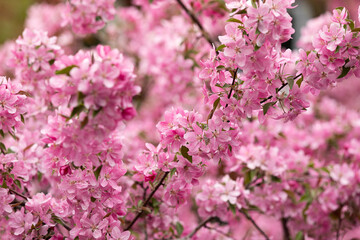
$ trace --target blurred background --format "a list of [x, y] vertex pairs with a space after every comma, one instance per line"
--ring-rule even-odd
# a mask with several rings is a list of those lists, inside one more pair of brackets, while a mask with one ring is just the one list
[[[7, 40], [16, 38], [22, 32], [27, 10], [32, 4], [44, 2], [55, 4], [63, 0], [0, 0], [0, 44]], [[305, 25], [306, 21], [310, 18], [317, 16], [323, 13], [328, 9], [332, 9], [339, 6], [346, 6], [351, 12], [353, 18], [357, 17], [357, 10], [360, 3], [360, 0], [297, 0], [295, 4], [299, 6], [291, 13], [295, 19], [294, 22], [295, 28], [298, 29]], [[298, 37], [299, 36], [294, 36], [294, 42]]]

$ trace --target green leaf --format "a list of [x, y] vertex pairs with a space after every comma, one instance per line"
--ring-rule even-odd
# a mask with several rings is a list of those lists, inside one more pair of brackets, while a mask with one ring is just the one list
[[1, 188], [8, 188], [6, 181], [6, 178], [3, 178], [3, 182]]
[[51, 65], [53, 65], [55, 61], [55, 59], [51, 59], [48, 63]]
[[170, 177], [172, 177], [175, 173], [176, 172], [176, 168], [172, 168], [170, 172]]
[[224, 49], [226, 46], [227, 45], [223, 44], [219, 46], [216, 48], [216, 51], [220, 51]]
[[38, 181], [41, 182], [43, 175], [44, 174], [39, 171], [37, 173], [37, 175]]
[[22, 123], [25, 124], [25, 120], [23, 114], [20, 114]]
[[254, 47], [254, 51], [256, 51], [260, 49], [261, 47], [262, 46], [255, 45]]
[[96, 178], [97, 181], [99, 176], [99, 175], [103, 166], [104, 165], [100, 165], [94, 172], [94, 174]]
[[87, 125], [89, 118], [88, 120], [88, 116], [87, 115], [81, 123], [81, 129], [82, 129]]
[[231, 18], [226, 21], [228, 22], [233, 22], [243, 24], [243, 22], [238, 19], [234, 18]]
[[304, 239], [304, 235], [303, 235], [302, 231], [300, 231], [296, 234], [295, 239], [296, 240], [303, 240]]
[[231, 204], [228, 200], [228, 204], [229, 208], [234, 215], [236, 215], [236, 205], [235, 204]]
[[260, 31], [257, 27], [256, 29], [255, 34], [258, 35], [262, 33]]
[[6, 147], [4, 143], [0, 142], [0, 148], [2, 153], [5, 154], [6, 152]]
[[21, 183], [17, 178], [14, 182], [18, 187], [20, 190], [21, 188]]
[[297, 202], [296, 196], [294, 192], [290, 190], [283, 190], [288, 196], [295, 205]]
[[182, 234], [184, 230], [184, 228], [180, 222], [176, 222], [176, 226], [174, 227], [176, 227], [177, 235], [180, 237]]
[[346, 19], [346, 20], [348, 23], [351, 30], [353, 30], [355, 28], [355, 24], [353, 20], [349, 19]]
[[69, 118], [71, 119], [72, 118], [76, 115], [78, 115], [83, 111], [86, 109], [84, 105], [79, 105], [73, 109]]
[[290, 76], [291, 77], [287, 77], [286, 79], [291, 90], [293, 88], [294, 82], [294, 77]]
[[211, 119], [212, 118], [214, 113], [220, 102], [220, 98], [219, 98], [215, 100], [213, 104], [213, 108], [210, 113], [208, 117], [208, 119]]
[[5, 135], [2, 129], [0, 129], [0, 134], [4, 139]]
[[304, 79], [302, 75], [301, 76], [296, 82], [296, 83], [300, 89], [301, 83], [302, 85], [303, 79]]
[[61, 224], [59, 225], [65, 226], [65, 224], [60, 218], [53, 214], [52, 215], [51, 219], [56, 223]]
[[93, 197], [91, 197], [91, 202], [95, 202], [97, 199]]
[[257, 8], [256, 1], [257, 0], [251, 0], [251, 3], [254, 8]]
[[70, 76], [70, 71], [74, 68], [79, 66], [73, 65], [69, 65], [71, 66], [68, 66], [60, 70], [55, 71], [55, 74], [58, 75], [64, 74]]
[[96, 117], [98, 114], [102, 109], [102, 107], [98, 108], [100, 109], [94, 110], [93, 111], [93, 117]]
[[188, 154], [189, 149], [185, 146], [181, 146], [181, 147], [180, 151], [182, 156], [187, 159], [191, 164], [192, 162], [192, 156]]
[[263, 114], [266, 115], [270, 107], [276, 104], [276, 100], [275, 102], [269, 102], [263, 105]]
[[78, 105], [80, 105], [84, 104], [84, 98], [87, 96], [85, 94], [79, 91], [78, 94]]
[[339, 79], [345, 77], [347, 75], [351, 68], [347, 67], [345, 67], [345, 64], [342, 68], [342, 73], [336, 78]]

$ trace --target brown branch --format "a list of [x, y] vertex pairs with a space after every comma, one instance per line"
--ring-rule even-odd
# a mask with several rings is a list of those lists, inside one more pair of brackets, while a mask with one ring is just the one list
[[10, 192], [26, 200], [29, 198], [24, 195], [14, 190], [10, 189], [9, 188], [9, 192]]
[[224, 225], [228, 224], [227, 222], [223, 222], [220, 218], [216, 216], [211, 216], [213, 217], [210, 217], [201, 222], [189, 235], [181, 239], [185, 240], [190, 239], [202, 228], [207, 226], [205, 225], [211, 222], [216, 222], [220, 224], [220, 225]]
[[[284, 87], [288, 85], [288, 83], [284, 83], [276, 92], [277, 93], [281, 91]], [[271, 99], [273, 96], [270, 96], [260, 102], [261, 103], [263, 103]], [[303, 75], [301, 74], [299, 74], [295, 76], [293, 80], [295, 80], [299, 77]]]
[[176, 0], [181, 7], [192, 20], [199, 28], [201, 31], [203, 36], [207, 41], [210, 45], [212, 47], [216, 45], [214, 43], [209, 36], [209, 34], [207, 33], [197, 17], [194, 14], [194, 13], [189, 10], [184, 4], [181, 0]]
[[[158, 184], [155, 188], [150, 194], [142, 206], [143, 207], [145, 207], [150, 201], [153, 196], [159, 188], [163, 183], [167, 176], [168, 176], [169, 172], [166, 172]], [[131, 228], [141, 216], [143, 214], [144, 210], [142, 209], [135, 217], [131, 222], [129, 225], [125, 230], [126, 231], [131, 229]]]
[[264, 236], [266, 240], [270, 240], [270, 239], [267, 235], [256, 223], [248, 213], [242, 209], [238, 210], [250, 221], [253, 225], [261, 234], [262, 235]]
[[281, 218], [281, 220], [284, 236], [284, 240], [291, 240], [291, 239], [290, 235], [291, 237], [290, 231], [287, 225], [289, 219], [287, 218], [283, 218], [285, 217]]

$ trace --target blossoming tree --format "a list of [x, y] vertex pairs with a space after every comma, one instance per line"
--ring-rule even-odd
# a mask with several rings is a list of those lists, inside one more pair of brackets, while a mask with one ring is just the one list
[[56, 5], [42, 4], [31, 6], [23, 34], [15, 41], [4, 44], [0, 50], [0, 143], [0, 172], [2, 177], [0, 192], [0, 239], [234, 239], [349, 239], [356, 237], [360, 214], [360, 115], [355, 104], [360, 86], [360, 30], [345, 8], [338, 8], [310, 22], [302, 31], [298, 50], [285, 49], [281, 46], [295, 33], [287, 10], [295, 7], [294, 0], [228, 0], [224, 1], [192, 0], [136, 0], [121, 4], [111, 0], [70, 0]]

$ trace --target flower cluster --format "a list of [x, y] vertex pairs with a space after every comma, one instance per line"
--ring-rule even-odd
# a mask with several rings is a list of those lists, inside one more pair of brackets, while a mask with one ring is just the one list
[[63, 24], [71, 24], [72, 28], [75, 33], [84, 35], [86, 34], [95, 33], [99, 30], [104, 27], [106, 22], [113, 19], [115, 14], [115, 10], [114, 6], [115, 0], [99, 0], [95, 1], [91, 0], [71, 0], [66, 3], [66, 11], [63, 20]]
[[[0, 77], [0, 174], [2, 178], [0, 189], [0, 239], [119, 239], [123, 240], [146, 239], [328, 239], [350, 238], [359, 227], [360, 143], [360, 114], [349, 100], [358, 93], [360, 34], [345, 8], [340, 8], [313, 21], [305, 29], [297, 51], [281, 48], [294, 32], [288, 10], [294, 7], [294, 0], [233, 0], [219, 1], [197, 0], [157, 1], [135, 0], [132, 5], [115, 8], [115, 0], [72, 0], [56, 5], [41, 4], [31, 8], [25, 31], [16, 41], [7, 43], [1, 51], [5, 53], [0, 62], [10, 63], [10, 68], [0, 67], [0, 73], [12, 75], [12, 78]], [[74, 33], [61, 26], [59, 21], [61, 9], [66, 9], [64, 21], [72, 26]], [[47, 10], [55, 14], [49, 21], [39, 21]], [[108, 24], [102, 32], [97, 31], [116, 15], [116, 19]], [[325, 90], [340, 84], [330, 92]]]

